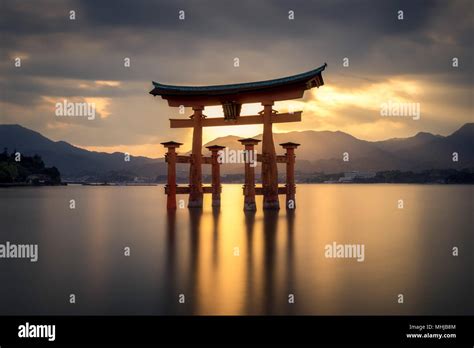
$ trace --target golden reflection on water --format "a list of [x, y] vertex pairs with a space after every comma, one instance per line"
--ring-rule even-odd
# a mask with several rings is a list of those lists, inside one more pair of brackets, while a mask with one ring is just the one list
[[[188, 284], [193, 294], [193, 312], [201, 314], [243, 314], [273, 310], [273, 301], [276, 292], [285, 292], [287, 288], [278, 288], [277, 283], [286, 282], [291, 278], [293, 222], [294, 214], [283, 214], [273, 211], [262, 211], [260, 206], [258, 212], [243, 212], [241, 200], [235, 198], [241, 193], [241, 186], [226, 186], [227, 192], [222, 197], [221, 208], [205, 208], [210, 206], [209, 196], [205, 198], [203, 210], [197, 209], [189, 209], [189, 248], [184, 252], [189, 253], [190, 271], [192, 275]], [[175, 245], [176, 223], [176, 213], [171, 212], [167, 214], [168, 252], [168, 267], [175, 269], [173, 264], [176, 260], [176, 249], [181, 249]], [[286, 253], [285, 261], [276, 257], [278, 253]], [[276, 272], [277, 268], [284, 272]]]
[[[205, 198], [203, 210], [189, 210], [188, 269], [181, 271], [190, 273], [187, 285], [180, 288], [191, 292], [193, 302], [189, 309], [196, 314], [280, 314], [305, 313], [332, 314], [336, 313], [365, 314], [375, 304], [377, 313], [403, 313], [411, 306], [401, 307], [395, 302], [399, 293], [406, 293], [409, 301], [423, 303], [426, 287], [420, 280], [427, 265], [425, 257], [426, 241], [432, 227], [430, 221], [432, 211], [426, 210], [425, 201], [433, 199], [425, 187], [387, 186], [374, 190], [375, 186], [365, 185], [337, 185], [300, 186], [300, 190], [309, 190], [298, 195], [298, 207], [296, 211], [285, 211], [283, 198], [281, 211], [263, 211], [259, 198], [256, 212], [243, 212], [240, 185], [226, 185], [222, 198], [222, 208], [210, 208], [210, 197]], [[365, 262], [358, 262], [354, 259], [329, 259], [324, 257], [324, 246], [332, 243], [365, 244]], [[172, 213], [168, 215], [168, 234], [174, 235], [176, 215]], [[288, 304], [289, 293], [296, 295], [296, 304]], [[405, 204], [404, 209], [398, 209], [397, 203], [403, 197]], [[177, 257], [174, 253], [175, 246], [169, 245], [169, 256]], [[234, 255], [236, 248], [241, 252], [239, 256]]]

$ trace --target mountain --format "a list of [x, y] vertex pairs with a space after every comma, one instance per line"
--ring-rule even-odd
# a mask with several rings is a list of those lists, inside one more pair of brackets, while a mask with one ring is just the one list
[[395, 152], [412, 148], [419, 145], [423, 145], [428, 143], [436, 139], [442, 138], [442, 136], [434, 135], [430, 133], [424, 132], [418, 132], [415, 136], [406, 138], [394, 138], [382, 141], [374, 142], [376, 146], [383, 150], [391, 152]]
[[[313, 173], [317, 172], [334, 173], [355, 170], [359, 171], [408, 170], [417, 171], [427, 169], [474, 168], [474, 123], [468, 123], [450, 135], [444, 136], [421, 132], [412, 137], [391, 139], [373, 142], [362, 140], [340, 131], [306, 131], [282, 133], [275, 133], [274, 138], [277, 154], [285, 153], [278, 144], [289, 141], [302, 144], [296, 151], [296, 170], [302, 173]], [[163, 159], [154, 159], [131, 156], [130, 162], [124, 161], [124, 154], [119, 152], [113, 154], [88, 151], [74, 146], [62, 141], [52, 141], [39, 133], [17, 125], [0, 125], [0, 149], [6, 147], [11, 151], [16, 150], [28, 155], [40, 154], [47, 166], [56, 166], [60, 171], [63, 178], [80, 178], [86, 176], [107, 176], [131, 178], [136, 176], [149, 178], [153, 180], [158, 176], [164, 177], [166, 173], [166, 164]], [[203, 146], [203, 154], [207, 156], [210, 152], [204, 146], [218, 144], [237, 150], [244, 149], [238, 141], [239, 137], [231, 135], [217, 138]], [[224, 174], [243, 174], [243, 169], [241, 164], [222, 165], [221, 172]], [[185, 178], [188, 174], [188, 165], [178, 165], [178, 176]], [[458, 152], [459, 162], [453, 162], [453, 152]], [[346, 151], [349, 155], [349, 161], [343, 161], [343, 155]], [[209, 166], [204, 166], [203, 173], [207, 175], [210, 171]], [[256, 150], [261, 153], [261, 144]], [[261, 134], [254, 137], [261, 139]], [[280, 165], [282, 172], [284, 168]]]
[[[282, 149], [278, 144], [290, 141], [302, 144], [296, 151], [297, 160], [296, 169], [302, 172], [319, 172], [334, 173], [354, 170], [363, 171], [403, 170], [444, 169], [451, 168], [460, 169], [474, 166], [474, 123], [468, 123], [452, 134], [446, 137], [425, 132], [421, 132], [412, 137], [404, 138], [394, 138], [382, 141], [372, 142], [358, 139], [344, 132], [318, 131], [308, 131], [281, 133], [274, 133], [274, 140], [277, 153], [283, 153]], [[217, 144], [236, 149], [243, 149], [236, 136], [228, 136], [216, 139], [204, 145], [203, 154], [209, 151], [204, 147]], [[459, 162], [453, 162], [452, 157], [453, 152], [457, 152], [460, 158]], [[346, 151], [349, 155], [349, 161], [345, 162], [341, 159]], [[254, 137], [261, 140], [263, 135], [259, 134]], [[261, 143], [256, 150], [261, 153]]]
[[[468, 123], [450, 135], [445, 137], [441, 136], [436, 136], [426, 133], [418, 133], [415, 137], [405, 139], [405, 144], [391, 147], [389, 150], [394, 155], [405, 160], [409, 163], [409, 169], [414, 170], [448, 168], [453, 168], [457, 169], [474, 167], [474, 123]], [[453, 162], [453, 153], [458, 153], [458, 162]], [[383, 148], [389, 140], [388, 140], [380, 144]]]
[[79, 177], [101, 175], [112, 172], [116, 172], [129, 173], [130, 176], [156, 176], [156, 173], [166, 170], [166, 165], [162, 159], [152, 159], [145, 157], [139, 157], [131, 156], [129, 162], [124, 160], [124, 154], [118, 152], [110, 154], [90, 151], [79, 148], [62, 141], [53, 141], [45, 137], [39, 133], [18, 125], [0, 125], [0, 149], [7, 148], [10, 152], [14, 150], [26, 155], [40, 154], [47, 166], [56, 166], [61, 173], [62, 177], [78, 178]]

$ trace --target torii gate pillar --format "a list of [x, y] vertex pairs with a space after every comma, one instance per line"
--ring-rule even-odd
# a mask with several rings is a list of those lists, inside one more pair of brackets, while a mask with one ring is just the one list
[[[258, 144], [260, 140], [248, 138], [246, 139], [242, 139], [238, 140], [245, 146], [245, 154], [246, 158], [245, 165], [245, 183], [243, 188], [244, 190], [244, 211], [256, 211], [255, 196], [256, 192], [255, 187], [255, 170], [248, 159], [251, 153], [254, 153], [254, 146]], [[257, 158], [254, 159], [257, 161]]]
[[264, 200], [263, 198], [263, 209], [279, 209], [278, 190], [278, 176], [275, 147], [273, 139], [272, 124], [273, 102], [269, 103], [261, 103], [264, 107], [263, 114], [263, 128], [262, 151], [262, 183]]
[[166, 190], [165, 191], [167, 195], [167, 209], [172, 210], [176, 209], [176, 187], [177, 189], [176, 180], [176, 169], [177, 155], [175, 150], [184, 144], [171, 141], [161, 143], [167, 150], [165, 157], [166, 161], [168, 165], [167, 180]]
[[206, 147], [211, 151], [212, 179], [212, 207], [220, 207], [221, 203], [221, 193], [220, 174], [219, 151], [222, 151], [226, 146], [213, 145]]
[[300, 144], [290, 142], [285, 143], [280, 144], [286, 151], [285, 158], [286, 156], [286, 208], [291, 210], [296, 208], [295, 193], [296, 193], [295, 178], [295, 150]]
[[203, 115], [202, 111], [205, 107], [193, 107], [194, 114], [192, 115], [193, 127], [193, 134], [192, 151], [190, 165], [189, 183], [190, 187], [190, 192], [188, 204], [188, 208], [202, 208], [203, 202], [202, 175], [202, 125]]

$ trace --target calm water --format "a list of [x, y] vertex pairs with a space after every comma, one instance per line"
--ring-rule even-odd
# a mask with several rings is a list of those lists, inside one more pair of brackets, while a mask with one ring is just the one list
[[[221, 210], [212, 210], [208, 195], [202, 212], [183, 209], [167, 215], [163, 187], [68, 187], [0, 189], [0, 243], [39, 243], [39, 261], [34, 263], [24, 260], [0, 259], [0, 314], [337, 314], [474, 314], [473, 295], [473, 186], [409, 185], [298, 185], [296, 213], [288, 215], [283, 208], [279, 213], [262, 211], [259, 196], [257, 213], [244, 215], [241, 185], [224, 185]], [[333, 242], [365, 244], [365, 260], [324, 258], [324, 246]], [[452, 246], [459, 246], [459, 257], [452, 257]], [[68, 304], [70, 293], [77, 295], [76, 304]], [[69, 199], [76, 199], [76, 210], [69, 209]], [[185, 294], [186, 304], [178, 304], [179, 293]], [[295, 304], [288, 304], [288, 293], [295, 294]], [[397, 209], [397, 199], [404, 199], [404, 209]], [[397, 304], [397, 294], [404, 294], [404, 304]], [[131, 247], [131, 256], [124, 256], [124, 249]], [[237, 246], [241, 255], [234, 256]]]

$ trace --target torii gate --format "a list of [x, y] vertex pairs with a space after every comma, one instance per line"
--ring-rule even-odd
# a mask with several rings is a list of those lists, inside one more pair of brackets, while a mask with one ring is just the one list
[[[263, 205], [264, 209], [279, 209], [277, 159], [273, 138], [272, 123], [295, 122], [301, 121], [301, 111], [289, 113], [279, 113], [272, 108], [275, 101], [298, 99], [303, 97], [304, 91], [324, 84], [322, 73], [327, 65], [325, 64], [319, 68], [297, 75], [265, 81], [236, 84], [198, 87], [192, 86], [173, 86], [153, 82], [154, 88], [150, 93], [154, 96], [160, 96], [168, 101], [168, 105], [172, 107], [192, 107], [193, 113], [189, 119], [170, 119], [170, 128], [193, 128], [193, 137], [191, 154], [189, 161], [182, 158], [182, 162], [190, 162], [190, 179], [188, 207], [202, 207], [203, 196], [202, 175], [202, 127], [240, 125], [263, 124], [262, 153], [260, 157], [262, 164], [262, 193], [264, 197]], [[262, 103], [263, 109], [258, 115], [248, 116], [240, 116], [241, 106], [245, 103], [258, 103]], [[205, 106], [223, 105], [224, 118], [207, 118], [203, 113]], [[162, 143], [167, 148], [172, 150], [171, 158], [176, 156], [174, 149], [182, 144], [172, 142]], [[171, 193], [177, 194], [176, 188], [171, 188]], [[173, 203], [169, 203], [167, 208], [173, 208]], [[294, 150], [295, 146], [290, 147]]]

